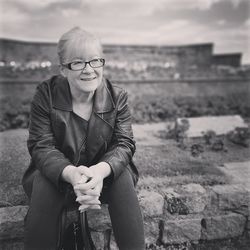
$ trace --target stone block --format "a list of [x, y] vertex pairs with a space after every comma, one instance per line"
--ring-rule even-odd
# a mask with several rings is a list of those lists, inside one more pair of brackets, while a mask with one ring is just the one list
[[230, 179], [231, 183], [238, 184], [242, 184], [250, 193], [250, 161], [247, 161], [243, 162], [234, 162], [226, 163], [225, 162], [224, 167], [220, 168]]
[[3, 241], [0, 242], [0, 249], [3, 250], [24, 250], [24, 244], [23, 240], [19, 240], [21, 239], [17, 240]]
[[17, 183], [17, 181], [10, 181], [12, 182], [7, 181], [3, 183], [0, 183], [0, 198], [1, 196], [0, 206], [4, 207], [5, 206], [11, 206], [24, 205], [28, 203], [28, 201], [27, 197], [24, 192], [22, 185]]
[[218, 206], [219, 209], [224, 210], [235, 210], [239, 209], [244, 208], [245, 212], [244, 214], [247, 215], [249, 206], [250, 194], [242, 185], [233, 184], [235, 185], [216, 185], [211, 188], [212, 192], [213, 192], [211, 201], [213, 206]]
[[164, 199], [163, 196], [156, 192], [152, 191], [143, 190], [139, 192], [138, 197], [141, 208], [142, 206], [142, 211], [145, 217], [146, 216], [158, 216], [163, 214]]
[[113, 250], [119, 250], [119, 249], [115, 240], [113, 233], [111, 235], [110, 244], [110, 248], [108, 249]]
[[103, 250], [105, 245], [105, 237], [104, 232], [102, 232], [92, 231], [91, 234], [92, 239], [94, 243], [96, 250]]
[[160, 225], [162, 224], [158, 218], [146, 218], [144, 221], [144, 227], [145, 237], [145, 241], [146, 245], [155, 244], [160, 236]]
[[201, 217], [197, 216], [198, 217], [190, 218], [186, 218], [171, 220], [165, 220], [163, 235], [162, 239], [165, 244], [179, 244], [192, 241], [197, 242], [201, 237]]
[[0, 208], [0, 240], [6, 240], [22, 238], [24, 233], [24, 218], [27, 212], [28, 208], [27, 206], [16, 206], [14, 207], [6, 207]]
[[183, 211], [177, 209], [175, 213], [181, 214], [198, 213], [202, 212], [209, 203], [210, 201], [208, 192], [201, 186], [202, 185], [192, 183], [190, 184], [184, 185], [163, 189], [163, 193], [165, 194], [165, 204], [164, 208], [165, 212], [169, 212], [171, 213], [170, 209], [169, 209], [171, 205], [170, 203], [174, 201], [174, 198], [179, 200], [179, 205], [182, 205], [182, 209]]
[[231, 131], [235, 129], [237, 127], [247, 127], [247, 125], [241, 117], [242, 116], [236, 115], [232, 115], [234, 116], [213, 116], [189, 118], [178, 118], [176, 122], [177, 129], [181, 125], [183, 119], [187, 120], [189, 124], [189, 128], [186, 132], [187, 137], [202, 137], [205, 132], [210, 130], [214, 131], [217, 135], [221, 135], [226, 134]]
[[243, 232], [245, 227], [246, 221], [246, 217], [240, 214], [232, 213], [229, 214], [219, 215], [212, 217], [206, 217], [202, 219], [201, 223], [202, 227], [201, 234], [201, 239], [205, 240], [224, 239], [235, 237], [242, 235]]
[[87, 211], [87, 214], [89, 226], [91, 230], [96, 231], [104, 231], [112, 228], [111, 222], [108, 209], [108, 205], [102, 205], [100, 210], [91, 210]]
[[23, 175], [29, 164], [30, 158], [28, 151], [26, 142], [28, 134], [27, 129], [16, 129], [14, 130], [10, 130], [0, 133], [0, 188], [0, 195], [1, 199], [0, 204], [2, 206], [9, 206], [24, 205], [27, 201], [23, 189], [21, 185], [21, 180]]

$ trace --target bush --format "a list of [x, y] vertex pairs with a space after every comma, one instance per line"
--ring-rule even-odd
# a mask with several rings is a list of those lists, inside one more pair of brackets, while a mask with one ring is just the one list
[[[167, 97], [154, 95], [150, 95], [135, 97], [131, 103], [131, 111], [133, 119], [133, 123], [139, 123], [158, 122], [162, 121], [173, 120], [179, 117], [194, 117], [212, 115], [216, 116], [219, 115], [230, 115], [237, 114], [246, 117], [250, 117], [250, 103], [247, 98], [247, 93], [243, 94], [240, 94], [222, 97], [220, 96], [206, 96], [188, 97], [190, 96]], [[7, 129], [20, 128], [26, 128], [28, 125], [30, 102], [29, 98], [22, 100], [18, 97], [14, 97], [10, 98], [5, 98], [1, 99], [0, 103], [2, 111], [1, 114], [0, 131], [3, 131]]]

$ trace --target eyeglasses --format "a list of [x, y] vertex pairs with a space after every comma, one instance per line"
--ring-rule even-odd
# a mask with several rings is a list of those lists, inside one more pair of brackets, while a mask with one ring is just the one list
[[78, 71], [83, 70], [86, 66], [88, 63], [92, 68], [96, 68], [103, 67], [105, 63], [105, 59], [101, 58], [97, 58], [99, 59], [94, 59], [90, 61], [86, 62], [78, 60], [80, 61], [76, 61], [65, 64], [61, 64], [69, 69], [73, 71]]

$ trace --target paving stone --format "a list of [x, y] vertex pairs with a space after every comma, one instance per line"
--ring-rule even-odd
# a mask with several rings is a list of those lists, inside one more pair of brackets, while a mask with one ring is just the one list
[[20, 240], [16, 240], [4, 241], [0, 242], [0, 249], [3, 250], [24, 250], [24, 244], [23, 240], [22, 240], [18, 239]]
[[110, 245], [110, 250], [119, 250], [119, 249], [115, 240], [113, 233], [111, 234]]
[[234, 116], [209, 116], [190, 118], [178, 118], [176, 122], [176, 127], [180, 127], [182, 123], [181, 120], [186, 119], [189, 123], [189, 127], [187, 131], [186, 132], [187, 137], [202, 137], [204, 132], [211, 130], [215, 132], [217, 135], [221, 135], [226, 134], [230, 131], [234, 130], [237, 127], [247, 127], [247, 125], [241, 117], [242, 116], [236, 115], [232, 115]]
[[144, 223], [145, 241], [146, 245], [155, 244], [157, 240], [159, 237], [159, 231], [160, 231], [159, 227], [160, 223], [160, 219], [156, 218], [146, 218], [145, 220], [144, 218]]
[[13, 207], [6, 207], [0, 208], [0, 240], [8, 240], [13, 239], [22, 238], [24, 233], [24, 218], [27, 212], [28, 208], [27, 206], [17, 206]]
[[180, 201], [186, 208], [188, 212], [186, 213], [198, 213], [202, 212], [209, 203], [210, 202], [209, 195], [207, 192], [201, 185], [192, 183], [190, 184], [184, 185], [163, 189], [163, 191], [165, 195], [165, 204], [164, 209], [166, 210], [167, 209], [168, 211], [169, 204], [168, 204], [173, 198], [174, 197], [180, 200]]
[[178, 244], [186, 242], [194, 241], [195, 242], [201, 239], [201, 217], [199, 216], [197, 217], [191, 218], [187, 218], [171, 220], [166, 220], [165, 223], [163, 233], [163, 239], [162, 239], [165, 244]]
[[250, 161], [246, 161], [244, 162], [236, 162], [226, 163], [225, 162], [224, 167], [220, 168], [231, 180], [231, 183], [242, 183], [246, 189], [247, 188], [250, 193]]
[[151, 145], [149, 146], [156, 145], [165, 145], [165, 140], [160, 138], [157, 134], [160, 131], [165, 131], [168, 125], [170, 126], [174, 123], [161, 122], [160, 123], [146, 124], [140, 125], [142, 124], [133, 124], [133, 130], [136, 141], [138, 145]]
[[142, 206], [142, 211], [145, 217], [146, 216], [155, 216], [162, 215], [163, 213], [164, 200], [163, 196], [156, 192], [152, 191], [143, 190], [139, 192], [138, 197], [141, 208]]
[[93, 231], [104, 231], [112, 228], [111, 223], [111, 222], [108, 210], [108, 205], [102, 205], [100, 210], [91, 210], [87, 211], [87, 214], [89, 226]]
[[91, 234], [92, 239], [94, 243], [96, 250], [103, 250], [105, 245], [105, 239], [104, 232], [102, 232], [92, 231]]
[[240, 214], [232, 213], [224, 215], [219, 215], [212, 217], [207, 217], [202, 219], [201, 223], [202, 227], [201, 234], [201, 239], [205, 240], [224, 239], [235, 237], [242, 235], [246, 222], [246, 217]]
[[212, 200], [211, 198], [212, 205], [217, 206], [219, 209], [224, 210], [234, 210], [242, 208], [247, 211], [243, 214], [247, 215], [249, 206], [250, 194], [242, 185], [233, 184], [235, 185], [216, 185], [210, 188], [215, 193], [213, 194], [212, 195]]

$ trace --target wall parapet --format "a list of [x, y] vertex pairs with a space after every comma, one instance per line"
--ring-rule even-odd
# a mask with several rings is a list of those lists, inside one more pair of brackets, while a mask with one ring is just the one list
[[[191, 245], [218, 240], [225, 240], [243, 237], [245, 241], [249, 240], [250, 230], [249, 213], [250, 209], [249, 202], [250, 192], [241, 185], [218, 185], [210, 187], [203, 187], [198, 184], [191, 183], [191, 184], [170, 187], [157, 191], [142, 190], [138, 191], [138, 195], [143, 214], [147, 249], [168, 249], [169, 246], [176, 247], [170, 249], [179, 249], [175, 246], [185, 245], [187, 250]], [[1, 249], [23, 249], [23, 233], [24, 231], [23, 220], [29, 206], [0, 207], [0, 241]], [[91, 229], [91, 233], [97, 248], [101, 250], [108, 244], [110, 249], [118, 249], [116, 245], [112, 231], [111, 222], [109, 217], [107, 205], [102, 205], [102, 210], [96, 210], [88, 211], [89, 224]]]

